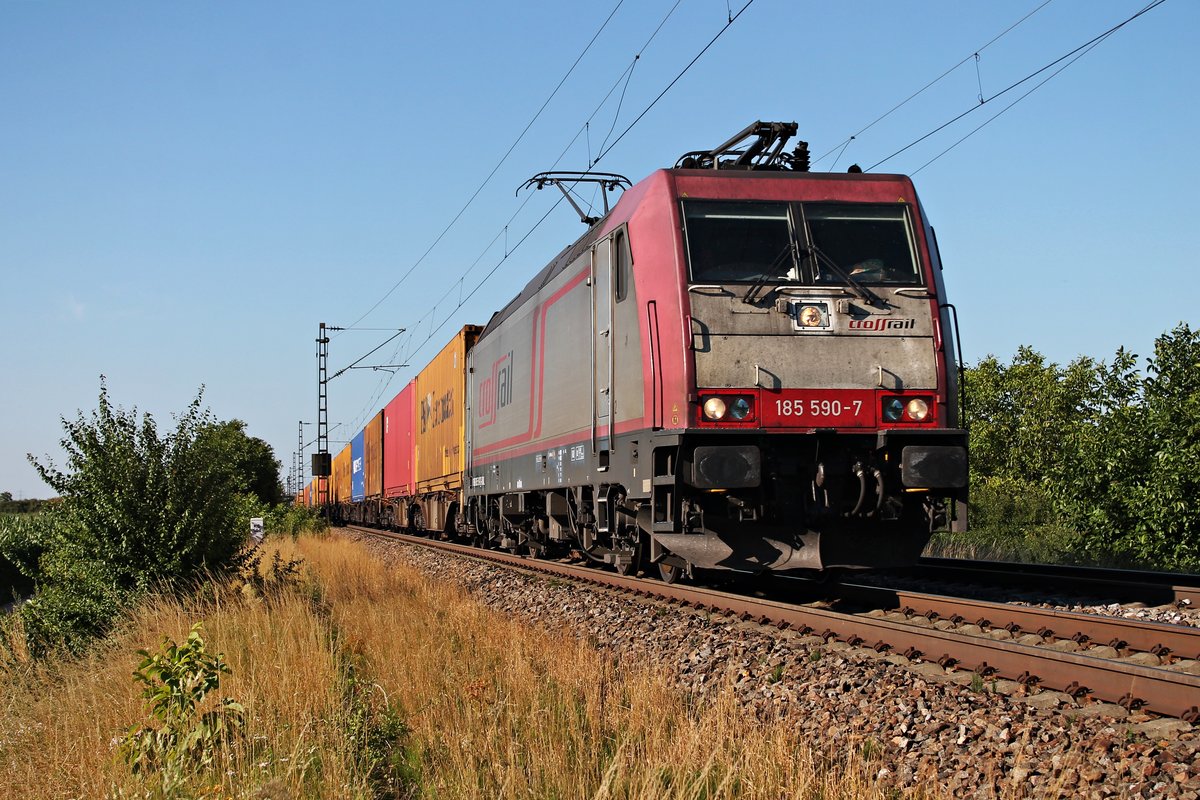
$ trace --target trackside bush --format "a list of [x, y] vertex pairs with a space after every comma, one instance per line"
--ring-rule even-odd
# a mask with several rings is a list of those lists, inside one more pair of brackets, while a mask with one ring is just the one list
[[1200, 333], [1183, 323], [1158, 338], [1144, 372], [1137, 370], [1138, 357], [1120, 348], [1109, 363], [1082, 357], [1061, 368], [1030, 348], [1022, 347], [1008, 365], [989, 355], [967, 371], [967, 414], [971, 435], [972, 539], [1006, 541], [1010, 557], [1062, 561], [1079, 560], [1181, 570], [1200, 569], [1200, 475], [1195, 466], [1200, 460]]
[[328, 521], [313, 507], [282, 504], [270, 508], [264, 515], [264, 523], [267, 531], [294, 537], [302, 533], [318, 533], [328, 530]]
[[175, 422], [174, 429], [162, 434], [152, 416], [114, 406], [102, 378], [97, 410], [70, 420], [63, 417], [65, 467], [29, 456], [38, 473], [62, 498], [47, 515], [37, 543], [42, 549], [36, 570], [37, 594], [21, 611], [31, 650], [36, 654], [61, 643], [76, 652], [91, 635], [103, 632], [121, 604], [152, 589], [182, 585], [207, 573], [220, 574], [238, 566], [246, 537], [249, 513], [258, 501], [246, 493], [250, 480], [239, 468], [238, 440], [201, 405], [203, 390]]

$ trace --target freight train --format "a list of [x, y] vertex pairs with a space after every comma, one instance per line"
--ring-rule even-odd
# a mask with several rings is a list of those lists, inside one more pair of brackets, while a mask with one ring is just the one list
[[482, 327], [465, 326], [333, 460], [332, 475], [307, 486], [297, 501], [322, 504], [334, 520], [426, 532], [537, 556], [570, 551], [625, 572], [654, 571], [669, 582], [703, 568], [747, 571], [882, 567], [913, 562], [934, 530], [963, 528], [967, 490], [967, 435], [961, 424], [956, 318], [946, 297], [936, 239], [909, 178], [901, 175], [811, 172], [805, 142], [786, 150], [796, 124], [756, 122], [716, 149], [692, 152], [633, 185], [615, 175], [543, 173], [530, 185], [568, 187], [587, 179], [623, 194], [601, 218], [580, 215], [589, 226]]

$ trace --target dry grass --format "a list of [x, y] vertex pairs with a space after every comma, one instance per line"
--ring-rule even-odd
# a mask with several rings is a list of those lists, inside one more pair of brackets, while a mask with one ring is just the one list
[[453, 587], [432, 584], [408, 569], [384, 570], [361, 552], [332, 541], [305, 542], [306, 559], [320, 572], [334, 620], [347, 646], [362, 659], [381, 691], [411, 729], [412, 747], [417, 747], [424, 793], [442, 798], [772, 798], [877, 796], [857, 769], [830, 768], [826, 756], [797, 740], [786, 725], [761, 725], [749, 720], [728, 695], [699, 708], [671, 688], [666, 677], [635, 666], [615, 663], [573, 638], [534, 630], [482, 608]]
[[145, 783], [133, 776], [117, 756], [117, 743], [131, 725], [147, 722], [139, 687], [131, 678], [140, 661], [137, 649], [157, 650], [164, 636], [182, 642], [193, 622], [203, 620], [208, 651], [223, 652], [233, 673], [223, 679], [218, 694], [240, 700], [247, 708], [245, 736], [218, 764], [191, 787], [194, 794], [210, 797], [341, 797], [369, 796], [345, 733], [345, 715], [338, 661], [325, 624], [300, 594], [274, 604], [246, 598], [229, 587], [222, 587], [206, 600], [160, 598], [137, 609], [116, 635], [83, 660], [10, 667], [0, 678], [5, 708], [0, 723], [0, 768], [7, 798], [100, 798], [119, 793], [129, 797], [153, 796], [154, 780]]
[[248, 600], [228, 586], [203, 601], [161, 600], [140, 609], [102, 649], [77, 662], [9, 668], [0, 678], [6, 708], [0, 722], [0, 762], [7, 798], [136, 797], [157, 795], [118, 760], [114, 743], [132, 724], [146, 722], [138, 686], [131, 680], [139, 647], [154, 650], [165, 635], [182, 641], [192, 623], [202, 618], [209, 652], [223, 652], [232, 670], [219, 691], [247, 706], [246, 736], [215, 767], [189, 785], [188, 797], [335, 798], [406, 795], [443, 798], [723, 798], [886, 797], [869, 783], [859, 757], [815, 750], [782, 724], [762, 725], [747, 718], [728, 695], [699, 707], [671, 688], [666, 677], [629, 664], [615, 663], [575, 639], [522, 626], [479, 606], [455, 588], [433, 584], [411, 569], [386, 567], [357, 545], [336, 539], [302, 538], [296, 546], [306, 563], [305, 587], [270, 602]]

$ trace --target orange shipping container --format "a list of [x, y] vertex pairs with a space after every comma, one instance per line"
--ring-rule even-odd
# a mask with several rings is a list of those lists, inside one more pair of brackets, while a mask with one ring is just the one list
[[473, 346], [481, 330], [479, 326], [464, 327], [421, 372], [415, 379], [414, 463], [418, 494], [436, 491], [457, 491], [461, 489], [465, 449], [464, 415], [466, 354]]
[[367, 422], [364, 432], [365, 488], [365, 498], [381, 497], [383, 489], [383, 410]]
[[351, 502], [352, 482], [352, 458], [351, 445], [347, 444], [332, 460], [332, 474], [330, 480], [329, 503], [347, 503]]

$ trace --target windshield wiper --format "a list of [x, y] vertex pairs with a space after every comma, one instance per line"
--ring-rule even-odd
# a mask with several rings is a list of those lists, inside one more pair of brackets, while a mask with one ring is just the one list
[[793, 265], [798, 261], [795, 257], [798, 251], [795, 242], [789, 241], [767, 267], [765, 271], [758, 276], [742, 298], [742, 302], [753, 305], [758, 299], [759, 295], [769, 282], [783, 282], [787, 276], [778, 274], [778, 269], [784, 262], [785, 258], [791, 256]]
[[887, 303], [871, 290], [854, 279], [833, 261], [826, 253], [814, 243], [806, 249], [814, 255], [836, 276], [845, 283], [858, 298], [869, 305], [879, 308], [887, 308]]

